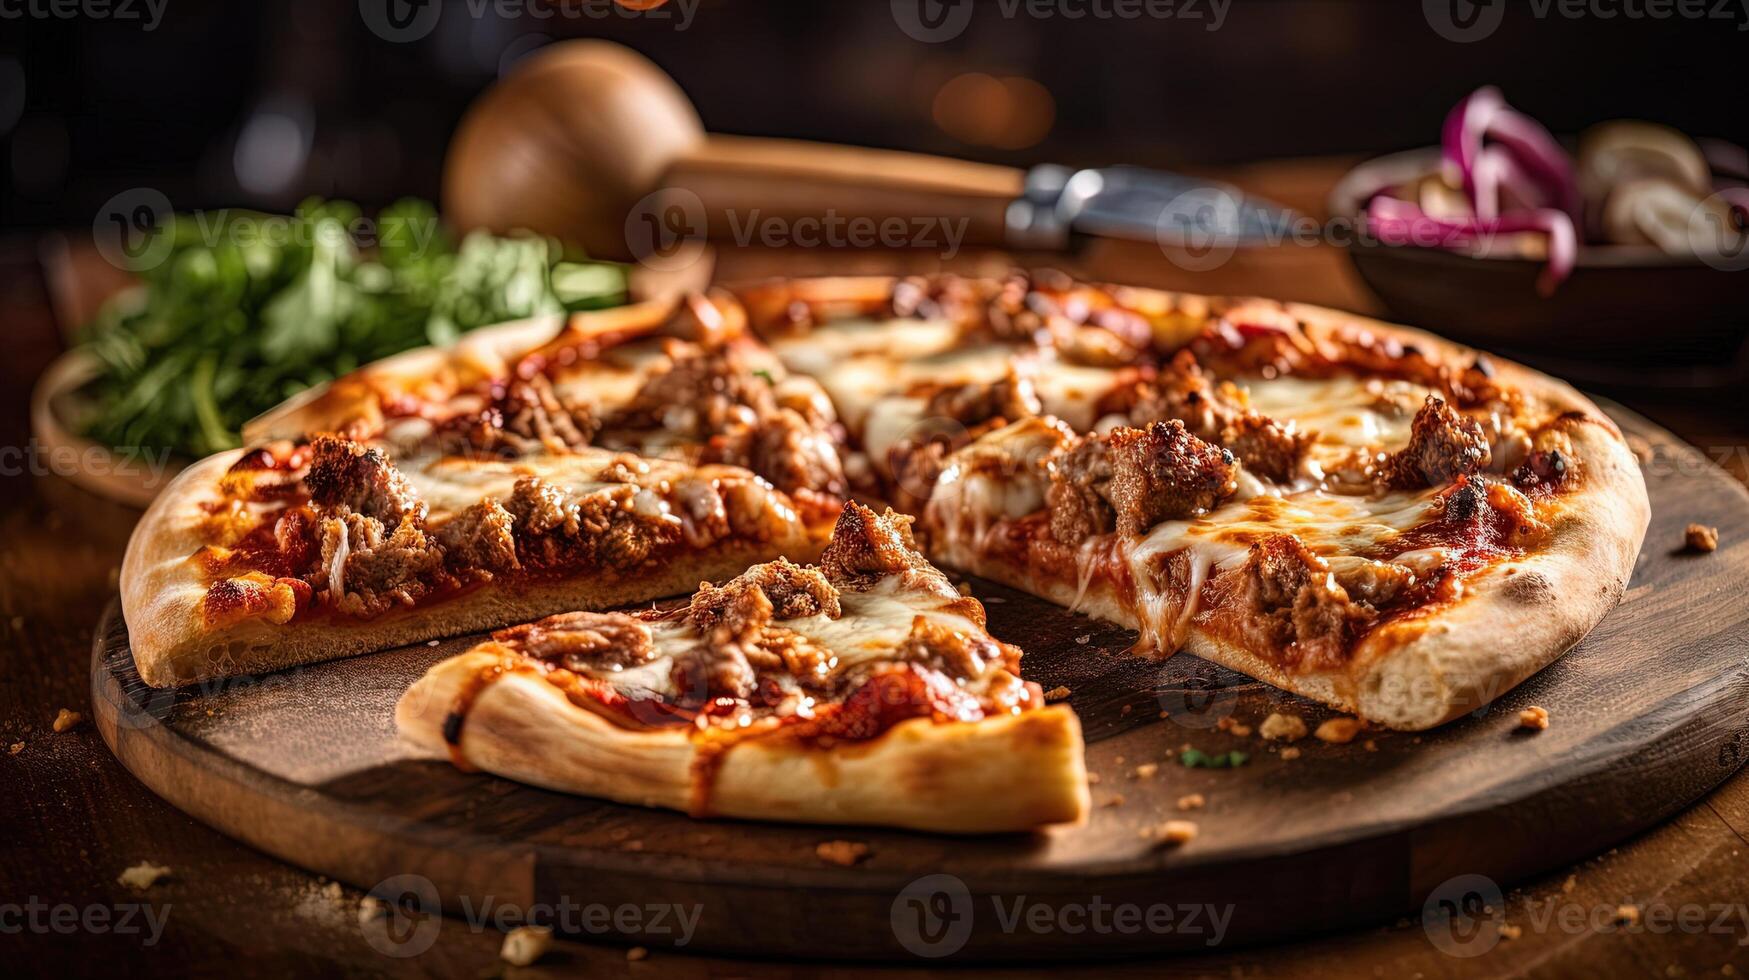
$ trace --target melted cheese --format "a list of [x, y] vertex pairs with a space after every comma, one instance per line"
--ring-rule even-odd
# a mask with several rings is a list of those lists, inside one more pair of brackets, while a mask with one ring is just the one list
[[1312, 455], [1321, 462], [1346, 456], [1354, 449], [1391, 452], [1408, 445], [1413, 418], [1431, 390], [1407, 381], [1351, 378], [1306, 379], [1290, 378], [1242, 381], [1254, 410], [1282, 422], [1292, 421], [1315, 436]]
[[[623, 487], [620, 483], [600, 479], [602, 472], [623, 454], [597, 449], [588, 449], [564, 455], [533, 455], [513, 460], [486, 460], [428, 455], [396, 460], [395, 465], [429, 507], [433, 521], [441, 521], [488, 497], [507, 501], [520, 478], [532, 476], [563, 490], [569, 502]], [[641, 484], [656, 485], [666, 480], [678, 482], [688, 476], [689, 468], [660, 460], [645, 459], [646, 473], [639, 476]], [[666, 514], [667, 505], [651, 490], [639, 490], [633, 503]]]
[[[896, 650], [910, 634], [917, 616], [972, 637], [986, 633], [977, 623], [946, 607], [958, 600], [931, 591], [905, 586], [902, 576], [889, 576], [863, 592], [843, 592], [840, 597], [842, 615], [835, 620], [823, 614], [773, 622], [794, 632], [829, 652], [827, 676], [838, 676], [860, 665], [893, 659]], [[609, 668], [588, 672], [611, 683], [617, 690], [631, 697], [650, 696], [674, 697], [680, 693], [673, 678], [675, 660], [703, 641], [697, 630], [681, 617], [650, 624], [655, 644], [655, 656], [645, 663], [621, 668]], [[779, 682], [793, 690], [789, 677], [778, 676]]]

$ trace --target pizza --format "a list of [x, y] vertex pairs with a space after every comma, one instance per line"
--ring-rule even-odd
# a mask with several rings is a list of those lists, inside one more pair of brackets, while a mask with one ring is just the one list
[[266, 671], [478, 630], [576, 608], [605, 608], [685, 592], [703, 578], [725, 578], [780, 555], [805, 562], [817, 554], [845, 500], [838, 424], [817, 384], [789, 374], [750, 333], [727, 297], [697, 296], [557, 320], [544, 319], [474, 332], [453, 349], [416, 351], [381, 362], [293, 402], [245, 427], [249, 448], [208, 457], [183, 472], [152, 505], [135, 531], [121, 571], [122, 602], [139, 674], [151, 686], [179, 685], [210, 677]]
[[1482, 707], [1574, 646], [1621, 598], [1650, 519], [1643, 477], [1617, 426], [1589, 400], [1557, 380], [1418, 331], [1308, 306], [1091, 285], [1049, 275], [1006, 279], [827, 280], [766, 284], [745, 297], [754, 322], [786, 365], [819, 377], [886, 493], [917, 514], [932, 559], [1138, 631], [1138, 650], [1160, 656], [1187, 651], [1382, 726], [1425, 730]]
[[[136, 529], [121, 575], [123, 605], [141, 678], [161, 687], [496, 629], [476, 650], [441, 662], [402, 699], [398, 721], [412, 743], [464, 765], [563, 790], [704, 813], [961, 830], [1011, 829], [1080, 817], [1080, 742], [1070, 710], [1046, 704], [1020, 676], [1018, 654], [936, 567], [1002, 583], [1138, 632], [1135, 653], [1161, 658], [1184, 650], [1383, 727], [1422, 731], [1484, 706], [1571, 648], [1621, 598], [1649, 521], [1645, 485], [1619, 430], [1599, 408], [1561, 381], [1418, 331], [1303, 305], [1092, 284], [1048, 272], [985, 280], [951, 276], [785, 280], [472, 333], [455, 346], [400, 354], [296, 399], [245, 428], [246, 448], [196, 463], [161, 496]], [[1002, 792], [954, 800], [947, 783]]]
[[415, 746], [456, 763], [547, 788], [711, 816], [831, 823], [869, 823], [941, 832], [1018, 831], [1082, 818], [1089, 805], [1079, 723], [1067, 705], [1046, 705], [1038, 685], [1020, 679], [1020, 649], [989, 636], [983, 605], [960, 592], [920, 554], [909, 530], [912, 518], [851, 503], [844, 509], [817, 568], [780, 559], [755, 566], [720, 586], [703, 583], [687, 603], [625, 612], [576, 611], [498, 631], [486, 642], [431, 667], [397, 704], [398, 727]]

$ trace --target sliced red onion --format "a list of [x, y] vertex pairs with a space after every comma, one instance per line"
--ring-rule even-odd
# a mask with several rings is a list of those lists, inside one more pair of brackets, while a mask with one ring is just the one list
[[1576, 258], [1577, 236], [1571, 216], [1559, 210], [1548, 208], [1517, 212], [1490, 219], [1449, 220], [1428, 216], [1415, 205], [1380, 194], [1371, 201], [1367, 213], [1369, 230], [1385, 244], [1440, 248], [1445, 250], [1469, 252], [1488, 247], [1497, 235], [1531, 232], [1546, 234], [1548, 245], [1547, 263], [1538, 279], [1538, 292], [1547, 297], [1570, 275]]
[[1581, 202], [1572, 160], [1543, 126], [1508, 106], [1497, 87], [1483, 86], [1464, 100], [1448, 114], [1441, 138], [1445, 157], [1456, 169], [1462, 185], [1479, 212], [1483, 211], [1476, 170], [1483, 158], [1485, 141], [1491, 137], [1511, 155], [1527, 178], [1542, 188], [1544, 198], [1576, 220], [1581, 213]]

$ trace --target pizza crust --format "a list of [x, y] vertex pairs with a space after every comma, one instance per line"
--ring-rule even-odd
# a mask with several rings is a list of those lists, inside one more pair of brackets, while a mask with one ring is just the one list
[[201, 612], [208, 585], [192, 557], [207, 542], [200, 530], [207, 504], [217, 500], [221, 476], [244, 454], [240, 450], [217, 454], [188, 467], [159, 495], [135, 529], [122, 566], [119, 586], [135, 664], [144, 682], [155, 687], [177, 686], [216, 677], [264, 672], [506, 626], [563, 611], [605, 609], [693, 591], [701, 580], [722, 580], [740, 574], [747, 566], [785, 555], [797, 560], [813, 560], [823, 543], [797, 523], [783, 522], [786, 534], [763, 542], [729, 540], [670, 564], [629, 575], [598, 575], [536, 583], [511, 576], [474, 586], [465, 593], [362, 620], [340, 617], [317, 623], [296, 621], [280, 626], [255, 618], [220, 630], [207, 627]]
[[[875, 739], [823, 747], [754, 739], [731, 748], [720, 758], [713, 785], [702, 797], [694, 795], [698, 747], [683, 729], [632, 731], [573, 704], [556, 687], [537, 677], [511, 673], [487, 686], [472, 704], [459, 740], [462, 760], [479, 769], [549, 789], [707, 815], [811, 823], [854, 823], [950, 833], [1025, 831], [1049, 824], [1081, 822], [1089, 809], [1080, 726], [1072, 710], [1060, 705], [972, 722], [938, 723], [925, 717], [902, 722]], [[442, 731], [458, 691], [497, 656], [477, 651], [435, 664], [398, 702], [395, 719], [405, 741], [423, 756], [450, 759]]]

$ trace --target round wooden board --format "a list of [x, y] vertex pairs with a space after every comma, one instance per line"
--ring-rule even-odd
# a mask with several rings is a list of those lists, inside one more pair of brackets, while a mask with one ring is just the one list
[[[176, 691], [146, 689], [135, 674], [124, 624], [113, 606], [96, 633], [91, 679], [98, 726], [117, 757], [152, 790], [199, 819], [268, 853], [366, 889], [437, 897], [446, 912], [478, 919], [481, 908], [520, 908], [584, 932], [640, 943], [753, 954], [869, 959], [956, 955], [956, 959], [1078, 958], [1249, 942], [1392, 919], [1466, 884], [1450, 879], [1479, 873], [1503, 885], [1598, 852], [1686, 807], [1737, 769], [1749, 750], [1749, 494], [1699, 453], [1643, 420], [1619, 415], [1651, 456], [1645, 467], [1655, 516], [1625, 602], [1567, 656], [1477, 714], [1422, 736], [1374, 731], [1345, 746], [1302, 740], [1298, 758], [1217, 727], [1225, 716], [1253, 726], [1274, 710], [1301, 714], [1314, 726], [1328, 711], [1186, 655], [1154, 663], [1126, 653], [1133, 636], [995, 585], [974, 582], [995, 634], [1026, 647], [1026, 674], [1046, 687], [1067, 686], [1086, 729], [1095, 810], [1086, 825], [1033, 835], [957, 838], [894, 831], [712, 821], [556, 794], [406, 756], [394, 737], [391, 706], [430, 663], [468, 647], [469, 638]], [[1209, 753], [1244, 750], [1251, 760], [1239, 769], [1184, 768], [1175, 759], [1187, 743]], [[1160, 848], [1141, 833], [1162, 820], [1190, 817], [1201, 834], [1182, 848]], [[1692, 520], [1720, 526], [1724, 547], [1709, 556], [1682, 552], [1683, 528]], [[867, 843], [871, 856], [850, 868], [822, 861], [815, 847], [838, 839]], [[1519, 709], [1534, 703], [1549, 708], [1553, 726], [1535, 735], [1515, 731]], [[1205, 807], [1180, 813], [1176, 801], [1198, 792]], [[683, 932], [675, 908], [697, 920]]]

